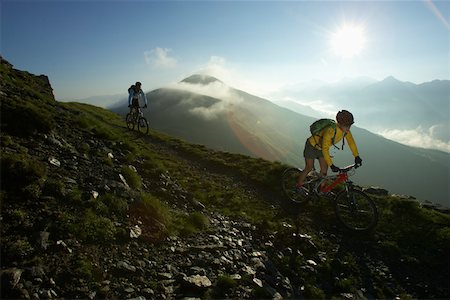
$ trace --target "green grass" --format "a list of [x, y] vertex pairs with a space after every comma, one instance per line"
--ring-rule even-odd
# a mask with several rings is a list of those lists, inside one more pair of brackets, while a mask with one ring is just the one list
[[30, 158], [27, 154], [9, 153], [2, 153], [0, 157], [0, 167], [2, 182], [2, 186], [6, 189], [19, 189], [30, 184], [38, 182], [41, 179], [46, 177], [48, 172], [46, 163]]
[[55, 115], [49, 107], [49, 105], [42, 105], [33, 101], [28, 101], [25, 99], [12, 99], [6, 100], [2, 102], [1, 117], [3, 126], [2, 130], [13, 135], [22, 136], [28, 136], [36, 132], [47, 133], [53, 129], [55, 125]]
[[142, 186], [142, 180], [138, 173], [137, 173], [128, 166], [123, 166], [121, 170], [121, 172], [129, 186], [133, 189], [140, 189]]
[[178, 214], [172, 218], [171, 231], [173, 233], [182, 236], [189, 236], [201, 231], [204, 231], [208, 229], [210, 225], [210, 222], [207, 216], [206, 216], [200, 212], [194, 212], [188, 215], [184, 215]]
[[116, 229], [112, 221], [108, 218], [100, 216], [95, 213], [90, 209], [87, 209], [81, 219], [79, 224], [74, 224], [74, 231], [80, 238], [88, 243], [96, 244], [97, 245], [108, 244], [114, 241], [115, 237]]

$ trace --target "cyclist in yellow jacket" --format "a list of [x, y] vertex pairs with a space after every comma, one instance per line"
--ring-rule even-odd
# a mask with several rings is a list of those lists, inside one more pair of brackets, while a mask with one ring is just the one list
[[304, 150], [305, 166], [299, 177], [297, 185], [297, 189], [302, 192], [303, 183], [307, 175], [314, 167], [314, 159], [318, 159], [319, 161], [321, 175], [326, 176], [329, 165], [333, 172], [338, 172], [339, 168], [335, 166], [329, 153], [329, 149], [343, 139], [344, 135], [355, 159], [355, 163], [360, 164], [362, 163], [356, 144], [350, 130], [351, 125], [355, 122], [353, 116], [348, 110], [342, 110], [337, 113], [336, 118], [337, 123], [336, 126], [336, 130], [331, 126], [326, 127], [317, 134], [310, 137], [306, 141]]

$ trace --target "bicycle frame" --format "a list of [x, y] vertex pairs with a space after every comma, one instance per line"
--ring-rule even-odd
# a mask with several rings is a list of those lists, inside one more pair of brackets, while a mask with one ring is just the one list
[[143, 116], [143, 111], [142, 113], [141, 107], [132, 107], [131, 111], [131, 115], [132, 113], [134, 123], [137, 123], [138, 118], [141, 116]]
[[320, 187], [320, 191], [324, 193], [330, 192], [331, 190], [340, 184], [347, 181], [349, 177], [347, 173], [346, 172], [333, 176], [325, 177], [321, 180], [320, 181], [320, 185], [327, 180], [336, 178], [331, 184], [322, 186]]
[[[345, 183], [347, 191], [349, 186], [353, 186], [351, 181], [349, 181], [349, 177], [348, 172], [357, 166], [353, 165], [342, 169], [341, 173], [340, 173], [336, 175], [326, 176], [322, 176], [318, 175], [319, 178], [318, 178], [317, 182], [314, 187], [314, 191], [316, 194], [323, 193], [327, 193], [334, 189], [337, 186], [342, 183]], [[325, 184], [327, 183], [325, 182], [329, 180], [333, 180], [334, 181], [329, 184]]]

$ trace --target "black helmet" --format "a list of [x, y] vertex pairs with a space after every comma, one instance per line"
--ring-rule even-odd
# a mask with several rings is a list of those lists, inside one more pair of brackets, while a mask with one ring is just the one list
[[139, 81], [135, 83], [135, 87], [136, 86], [140, 87], [141, 85], [141, 81], [140, 83]]
[[344, 126], [349, 126], [353, 124], [354, 122], [353, 114], [346, 110], [342, 110], [338, 112], [336, 116], [336, 119], [338, 123]]

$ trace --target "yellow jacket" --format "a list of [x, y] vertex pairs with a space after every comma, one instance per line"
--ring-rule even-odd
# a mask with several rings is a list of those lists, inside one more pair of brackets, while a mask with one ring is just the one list
[[[342, 140], [344, 133], [337, 125], [336, 128], [336, 136], [335, 134], [335, 130], [332, 126], [328, 126], [321, 131], [316, 135], [312, 136], [308, 139], [309, 143], [317, 149], [321, 149], [325, 160], [330, 167], [333, 163], [329, 153], [329, 148], [333, 145], [332, 141], [334, 136], [334, 144], [338, 146], [338, 142]], [[352, 152], [355, 157], [359, 155], [357, 147], [353, 137], [350, 131], [345, 135], [348, 145]]]

